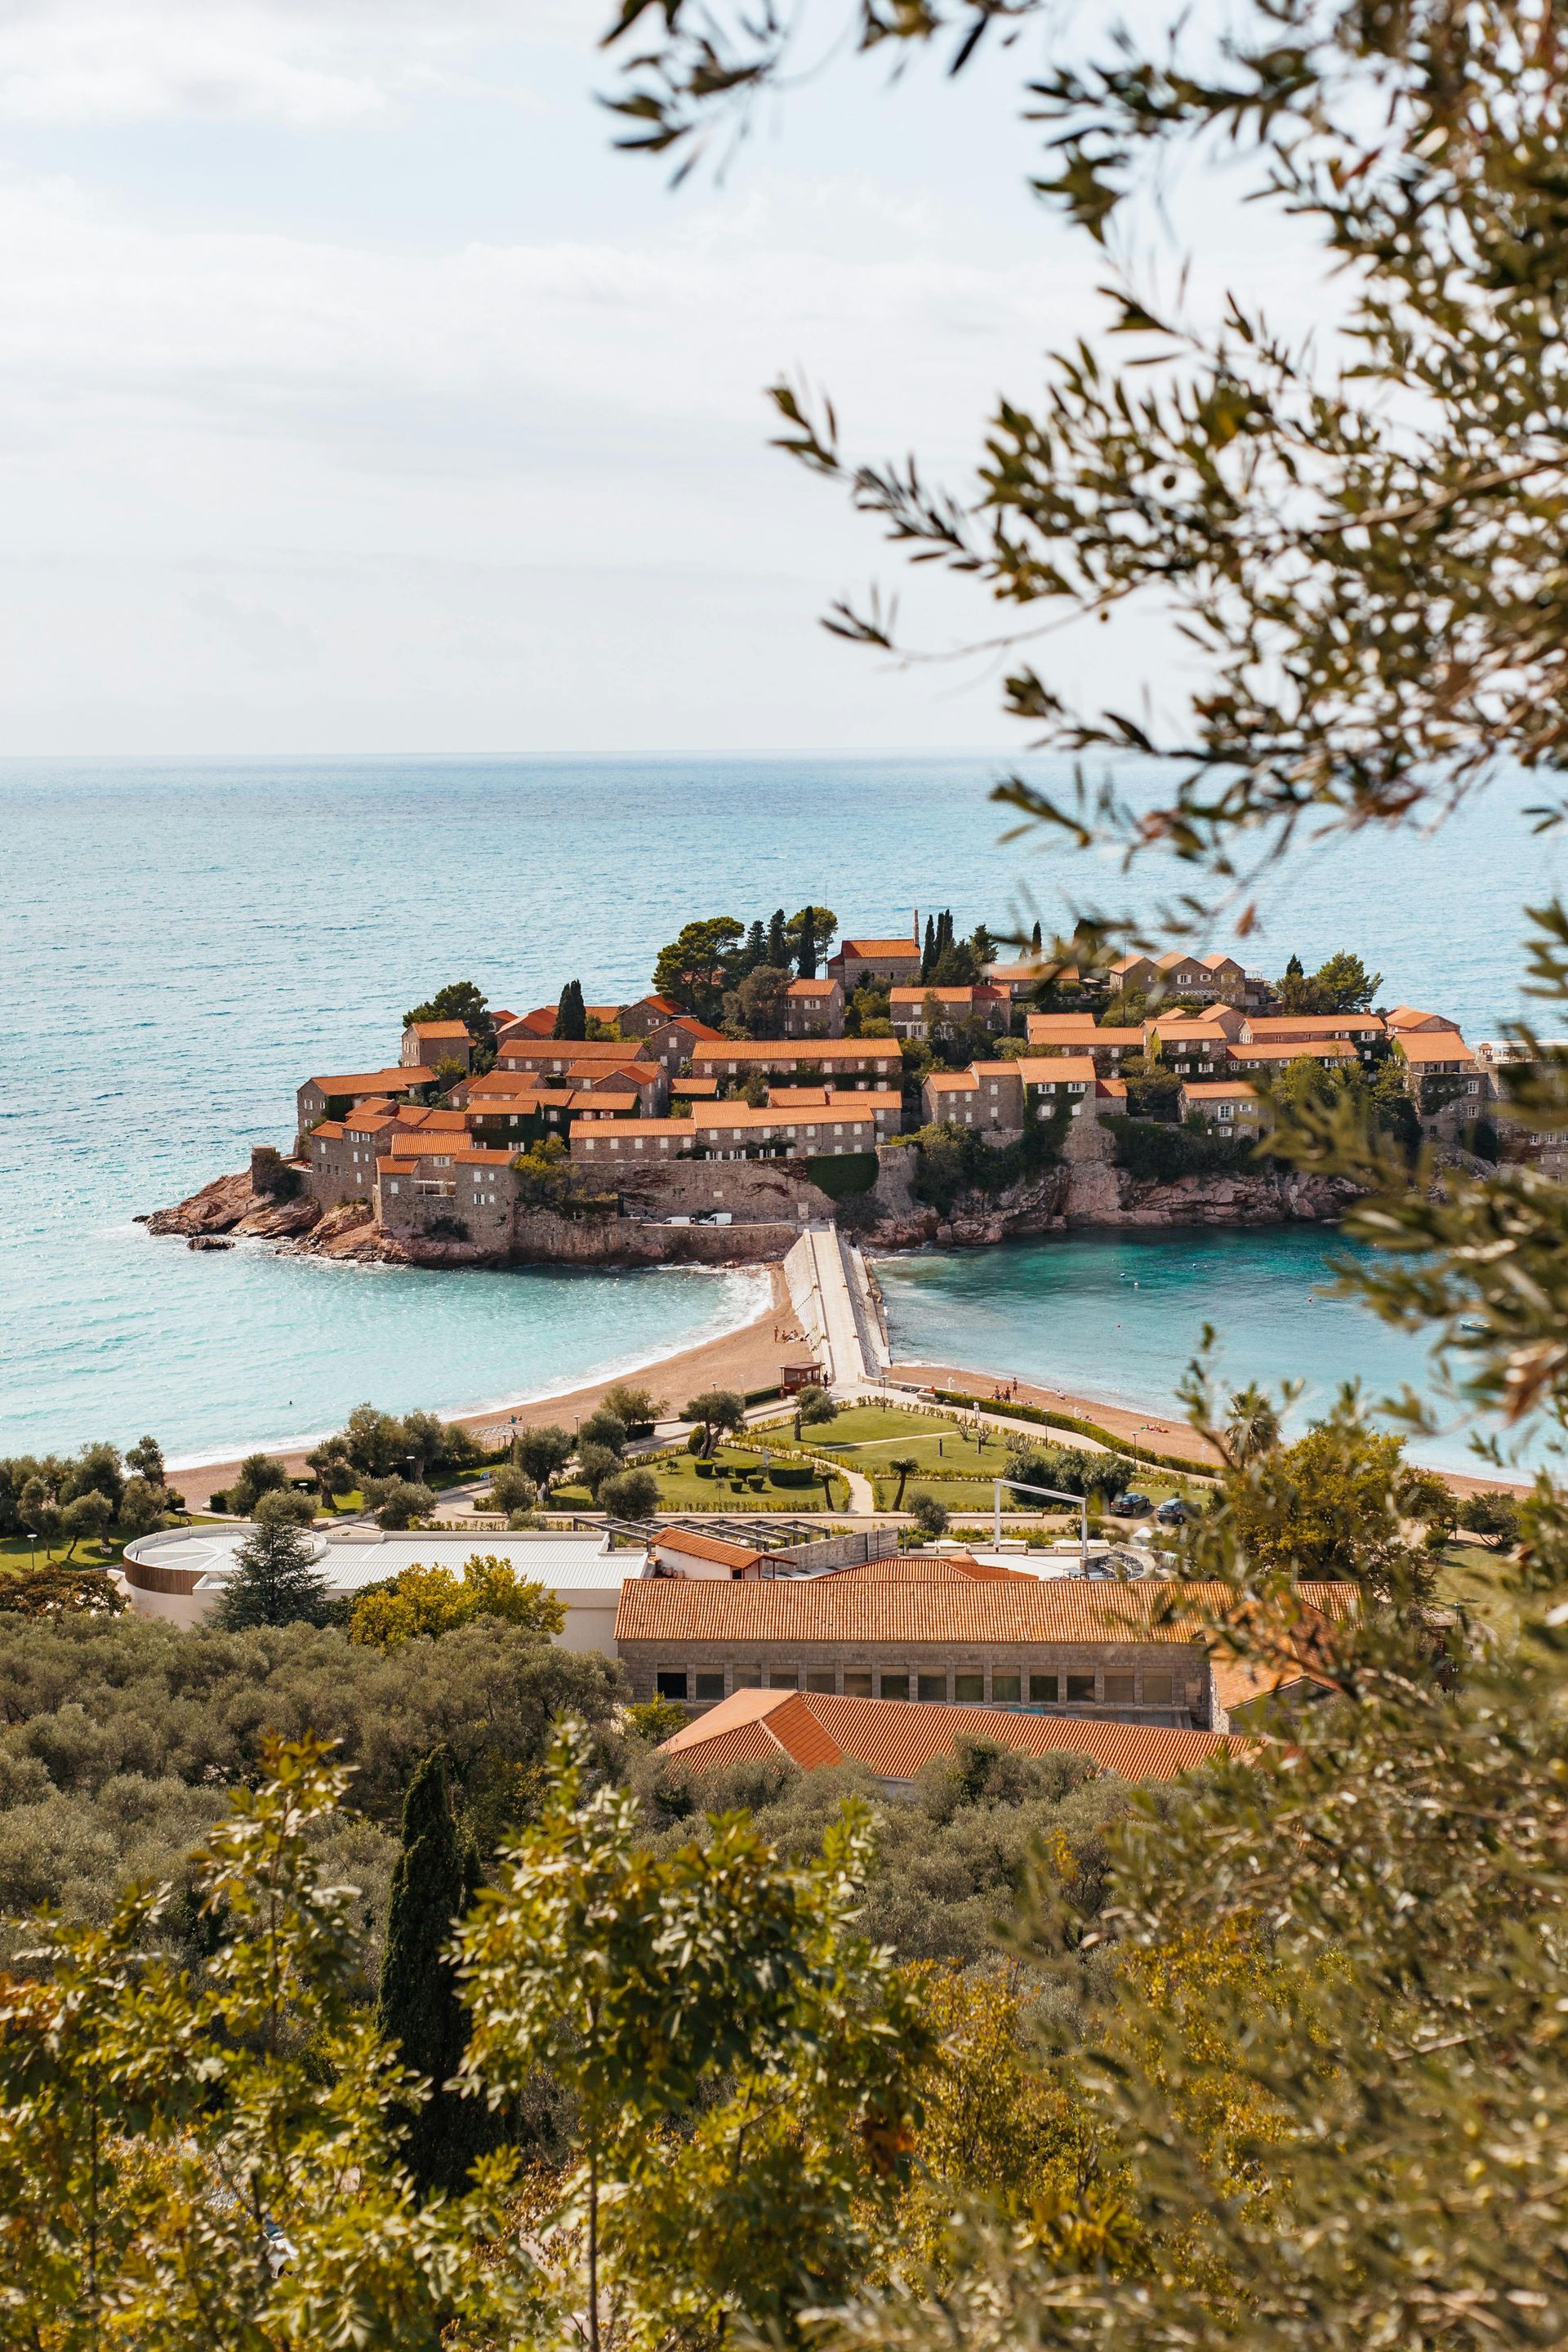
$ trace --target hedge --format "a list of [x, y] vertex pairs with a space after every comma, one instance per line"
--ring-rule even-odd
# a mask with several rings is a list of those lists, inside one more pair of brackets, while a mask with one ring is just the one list
[[880, 1168], [876, 1151], [852, 1153], [840, 1156], [825, 1155], [807, 1158], [805, 1164], [808, 1179], [830, 1198], [836, 1201], [860, 1197], [873, 1191]]
[[1170, 1469], [1186, 1475], [1215, 1475], [1218, 1473], [1187, 1458], [1144, 1448], [1088, 1419], [1009, 1401], [1003, 1402], [965, 1393], [937, 1389], [933, 1392], [940, 1402], [982, 1411], [995, 1418], [1020, 1420], [1048, 1427], [1060, 1428], [1097, 1440], [1110, 1450], [1150, 1465]]

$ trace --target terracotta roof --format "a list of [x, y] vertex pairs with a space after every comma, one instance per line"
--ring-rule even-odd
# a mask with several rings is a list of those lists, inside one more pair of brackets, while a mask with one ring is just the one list
[[415, 1087], [430, 1084], [434, 1079], [434, 1071], [422, 1066], [395, 1066], [367, 1073], [315, 1076], [305, 1083], [314, 1084], [324, 1095], [350, 1094], [396, 1094]]
[[900, 1057], [896, 1038], [815, 1038], [771, 1041], [736, 1040], [716, 1036], [700, 1041], [691, 1056], [695, 1064], [705, 1066], [731, 1059], [799, 1063], [880, 1059], [897, 1067]]
[[888, 959], [899, 958], [919, 960], [921, 950], [920, 943], [911, 933], [900, 938], [887, 939], [858, 938], [843, 940], [837, 952], [838, 956], [874, 957]]
[[791, 997], [818, 997], [830, 995], [839, 983], [833, 980], [823, 978], [797, 978], [788, 985], [784, 994]]
[[513, 1036], [503, 1042], [501, 1051], [513, 1058], [522, 1058], [532, 1064], [559, 1057], [563, 1061], [593, 1062], [652, 1063], [645, 1051], [646, 1040], [577, 1040]]
[[1248, 1016], [1247, 1028], [1249, 1034], [1263, 1040], [1349, 1033], [1373, 1035], [1384, 1034], [1385, 1024], [1382, 1016], [1370, 1013], [1330, 1013], [1319, 1015]]
[[[816, 1110], [841, 1114], [846, 1108], [859, 1111], [896, 1112], [901, 1109], [902, 1097], [900, 1091], [885, 1087], [834, 1090], [826, 1087], [795, 1087], [775, 1084], [767, 1090], [770, 1108], [787, 1112]], [[682, 1082], [675, 1082], [678, 1092]]]
[[984, 983], [972, 985], [935, 986], [927, 984], [893, 988], [889, 993], [889, 1003], [922, 1003], [928, 997], [935, 999], [939, 1004], [979, 1003], [991, 1003], [1002, 1001], [1005, 992]]
[[[1027, 1036], [1032, 1041], [1093, 1037], [1098, 1026], [1091, 1013], [1030, 1013], [1026, 1015]], [[1133, 1030], [1127, 1033], [1141, 1037], [1141, 1030]]]
[[466, 1024], [459, 1021], [445, 1022], [422, 1022], [408, 1024], [414, 1034], [423, 1039], [468, 1039], [468, 1034]]
[[928, 1074], [922, 1082], [924, 1086], [936, 1091], [979, 1092], [979, 1081], [973, 1070], [962, 1072], [935, 1071]]
[[1299, 1059], [1326, 1059], [1349, 1060], [1358, 1058], [1353, 1043], [1348, 1039], [1319, 1036], [1291, 1042], [1266, 1043], [1230, 1042], [1228, 1051], [1231, 1061], [1239, 1065], [1288, 1063]]
[[856, 1760], [886, 1780], [911, 1780], [931, 1759], [952, 1754], [962, 1738], [982, 1738], [1026, 1754], [1076, 1753], [1131, 1780], [1170, 1780], [1225, 1754], [1247, 1754], [1253, 1744], [1236, 1737], [1205, 1732], [1027, 1714], [1003, 1708], [860, 1698], [831, 1694], [745, 1690], [737, 1692], [663, 1743], [661, 1753], [684, 1756], [698, 1769], [784, 1753], [806, 1770]]
[[[1076, 1578], [1012, 1578], [1002, 1583], [937, 1585], [822, 1577], [730, 1584], [643, 1580], [624, 1584], [616, 1625], [616, 1642], [777, 1641], [958, 1645], [1126, 1641], [1191, 1645], [1205, 1638], [1197, 1612], [1224, 1610], [1229, 1597], [1224, 1586], [1150, 1579], [1126, 1584]], [[1167, 1614], [1184, 1599], [1191, 1613]]]
[[735, 1130], [839, 1124], [871, 1127], [875, 1122], [869, 1097], [850, 1095], [836, 1098], [830, 1109], [810, 1116], [763, 1107], [755, 1108], [737, 1101], [692, 1102], [691, 1122], [696, 1131], [705, 1135], [729, 1129]]
[[1184, 1082], [1182, 1091], [1185, 1097], [1194, 1099], [1258, 1099], [1256, 1090], [1245, 1081]]
[[715, 1076], [672, 1078], [670, 1082], [671, 1096], [691, 1099], [699, 1097], [710, 1097], [716, 1095], [719, 1080]]
[[538, 1008], [503, 1026], [498, 1023], [498, 1043], [507, 1034], [519, 1031], [536, 1036], [548, 1038], [552, 1034], [557, 1013], [557, 1007], [546, 1006]]
[[758, 1564], [765, 1557], [753, 1549], [685, 1528], [674, 1528], [660, 1531], [652, 1549], [658, 1553], [673, 1552], [727, 1566], [738, 1570]]
[[1029, 1571], [1015, 1570], [996, 1563], [981, 1561], [967, 1553], [921, 1553], [892, 1556], [826, 1572], [838, 1581], [851, 1579], [865, 1582], [900, 1582], [948, 1584], [1005, 1581], [1021, 1577], [1037, 1582]]
[[1443, 1016], [1402, 1004], [1394, 1008], [1384, 1016], [1385, 1027], [1392, 1031], [1436, 1025], [1458, 1033], [1458, 1024]]
[[1456, 1061], [1468, 1065], [1474, 1058], [1472, 1052], [1458, 1031], [1415, 1032], [1404, 1031], [1399, 1033], [1395, 1040], [1400, 1052], [1407, 1062]]
[[1021, 1056], [1015, 1065], [1026, 1085], [1054, 1085], [1080, 1081], [1087, 1085], [1092, 1082], [1096, 1075], [1092, 1056], [1081, 1055], [1058, 1055], [1047, 1056]]

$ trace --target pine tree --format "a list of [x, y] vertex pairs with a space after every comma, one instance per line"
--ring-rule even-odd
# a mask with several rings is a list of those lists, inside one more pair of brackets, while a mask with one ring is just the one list
[[767, 937], [766, 961], [769, 966], [786, 970], [791, 961], [788, 944], [786, 920], [781, 907], [775, 910], [769, 923]]
[[564, 985], [561, 993], [553, 1034], [558, 1039], [572, 1041], [584, 1040], [586, 1035], [586, 1015], [580, 981], [573, 980]]
[[221, 1594], [216, 1613], [217, 1623], [226, 1630], [304, 1622], [320, 1622], [324, 1619], [329, 1597], [326, 1580], [315, 1565], [315, 1542], [308, 1531], [288, 1520], [273, 1519], [257, 1525], [235, 1548], [237, 1571]]
[[471, 1906], [479, 1874], [473, 1847], [460, 1841], [451, 1809], [446, 1755], [437, 1748], [417, 1765], [405, 1793], [401, 1829], [402, 1846], [392, 1881], [376, 2021], [382, 2039], [396, 2048], [404, 2064], [429, 2080], [432, 2094], [422, 2106], [399, 2111], [407, 2133], [403, 2158], [422, 2196], [463, 2190], [470, 2166], [493, 2140], [492, 2122], [484, 2105], [444, 2089], [461, 2063], [468, 2042], [468, 2019], [457, 1997], [455, 1974], [444, 1953], [455, 1924]]
[[803, 910], [796, 953], [798, 976], [803, 979], [815, 979], [817, 975], [818, 952], [816, 940], [815, 908], [809, 905]]
[[742, 950], [737, 961], [737, 977], [742, 977], [764, 964], [767, 960], [767, 938], [761, 919], [752, 922], [747, 934]]
[[932, 918], [928, 915], [925, 929], [920, 977], [921, 984], [930, 983], [936, 959], [935, 928]]

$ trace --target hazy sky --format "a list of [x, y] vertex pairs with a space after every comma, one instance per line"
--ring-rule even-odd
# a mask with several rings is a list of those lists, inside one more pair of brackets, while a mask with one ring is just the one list
[[[0, 466], [4, 467], [0, 734], [11, 752], [558, 750], [1010, 744], [991, 680], [942, 669], [900, 676], [824, 635], [816, 618], [832, 595], [899, 572], [871, 528], [770, 449], [762, 387], [781, 371], [804, 371], [834, 394], [850, 445], [872, 456], [915, 447], [962, 483], [994, 392], [1032, 393], [1042, 352], [1092, 321], [1101, 266], [1026, 196], [1032, 140], [1011, 113], [1017, 66], [952, 87], [928, 67], [890, 92], [882, 64], [826, 75], [763, 123], [728, 174], [669, 193], [659, 167], [613, 153], [594, 43], [605, 0], [0, 0]], [[1268, 287], [1280, 257], [1227, 213], [1202, 240], [1205, 268]], [[938, 644], [989, 619], [930, 580], [903, 594]], [[1093, 668], [1095, 643], [1063, 657]]]

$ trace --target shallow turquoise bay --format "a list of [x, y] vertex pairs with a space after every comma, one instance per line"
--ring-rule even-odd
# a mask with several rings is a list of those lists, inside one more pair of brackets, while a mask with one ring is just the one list
[[[896, 1355], [1018, 1378], [1114, 1405], [1180, 1415], [1174, 1389], [1210, 1325], [1216, 1336], [1215, 1372], [1232, 1387], [1255, 1380], [1276, 1390], [1288, 1380], [1305, 1384], [1291, 1420], [1298, 1426], [1329, 1408], [1342, 1383], [1355, 1378], [1371, 1402], [1409, 1388], [1432, 1398], [1431, 1368], [1423, 1339], [1386, 1325], [1353, 1300], [1336, 1296], [1334, 1262], [1364, 1257], [1331, 1229], [1295, 1227], [1238, 1231], [1177, 1229], [1072, 1234], [964, 1252], [906, 1254], [877, 1262]], [[1412, 1451], [1422, 1460], [1485, 1475], [1468, 1443], [1468, 1423], [1414, 1442]]]
[[[288, 1143], [300, 1077], [394, 1059], [402, 1012], [449, 979], [473, 977], [500, 1006], [526, 1011], [580, 977], [590, 1002], [623, 999], [647, 987], [657, 948], [694, 915], [829, 902], [847, 928], [879, 931], [947, 905], [960, 925], [1059, 917], [1068, 891], [1102, 910], [1154, 905], [1173, 877], [1007, 845], [986, 791], [1015, 761], [981, 756], [818, 756], [647, 760], [0, 761], [0, 830], [8, 883], [0, 973], [0, 1452], [156, 1433], [174, 1459], [210, 1455], [331, 1427], [359, 1400], [454, 1408], [541, 1393], [679, 1348], [742, 1318], [752, 1295], [743, 1278], [692, 1272], [421, 1275], [324, 1265], [251, 1249], [204, 1255], [150, 1239], [132, 1219], [245, 1162], [252, 1142]], [[1345, 1308], [1305, 1306], [1321, 1236], [1261, 1234], [1177, 1243], [1072, 1240], [1026, 1279], [1016, 1252], [984, 1253], [898, 1276], [908, 1308], [945, 1330], [937, 1351], [1162, 1406], [1209, 1306], [1238, 1374], [1306, 1369], [1325, 1391], [1347, 1370], [1395, 1386], [1420, 1354]], [[1384, 966], [1385, 998], [1437, 1003], [1481, 1037], [1516, 1006], [1522, 901], [1554, 887], [1561, 848], [1530, 835], [1522, 812], [1540, 793], [1524, 782], [1476, 804], [1429, 845], [1368, 838], [1301, 856], [1258, 893], [1267, 930], [1248, 959], [1273, 970], [1352, 944]], [[1154, 1268], [1129, 1313], [1110, 1314], [1127, 1249]]]

